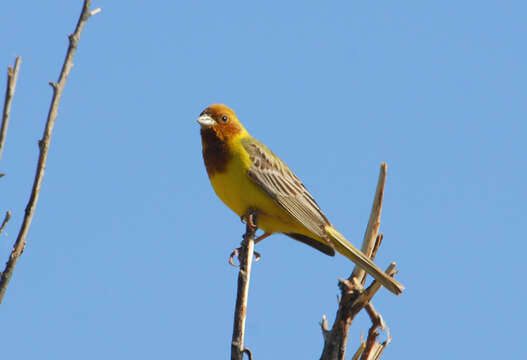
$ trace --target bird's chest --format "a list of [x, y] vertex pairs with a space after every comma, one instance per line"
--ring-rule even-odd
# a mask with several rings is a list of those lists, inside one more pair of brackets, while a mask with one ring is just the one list
[[213, 187], [219, 198], [234, 212], [240, 217], [246, 214], [249, 209], [255, 209], [258, 213], [258, 227], [266, 232], [272, 233], [277, 232], [293, 232], [302, 233], [302, 228], [299, 228], [297, 223], [290, 218], [262, 189], [251, 180], [247, 173], [247, 169], [243, 162], [238, 159], [234, 158], [229, 164], [225, 173], [216, 173], [210, 180]]
[[250, 208], [257, 210], [264, 214], [267, 213], [276, 212], [277, 205], [274, 202], [263, 190], [252, 181], [248, 174], [250, 168], [252, 163], [247, 153], [243, 151], [236, 151], [235, 146], [230, 153], [229, 160], [226, 165], [225, 169], [221, 172], [209, 173], [209, 178], [214, 189], [219, 198], [233, 211], [240, 216], [244, 215]]
[[216, 172], [211, 177], [209, 173], [209, 176], [211, 184], [219, 198], [233, 211], [241, 217], [251, 206], [253, 197], [251, 189], [254, 185], [247, 176], [247, 172], [238, 159], [232, 158], [229, 162], [224, 172]]
[[[211, 184], [218, 197], [233, 211], [240, 216], [245, 215], [249, 209], [255, 209], [260, 213], [259, 220], [262, 229], [272, 228], [265, 223], [275, 223], [284, 216], [283, 212], [268, 194], [267, 194], [250, 178], [248, 173], [253, 164], [248, 153], [239, 141], [233, 141], [229, 143], [223, 143], [209, 133], [202, 132], [203, 147], [203, 156]], [[274, 227], [271, 232], [275, 232]]]

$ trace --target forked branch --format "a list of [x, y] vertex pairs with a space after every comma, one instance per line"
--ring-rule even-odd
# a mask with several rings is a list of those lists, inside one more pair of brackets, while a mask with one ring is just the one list
[[[389, 341], [385, 342], [384, 345], [376, 343], [378, 327], [385, 328], [381, 317], [373, 308], [370, 301], [382, 285], [375, 280], [367, 289], [363, 289], [367, 273], [357, 265], [348, 279], [339, 279], [339, 285], [341, 292], [341, 296], [335, 321], [331, 330], [324, 315], [321, 324], [323, 336], [325, 341], [321, 360], [344, 360], [346, 351], [346, 343], [350, 326], [355, 316], [364, 308], [368, 311], [373, 324], [369, 331], [367, 341], [362, 343], [352, 359], [369, 359], [378, 358]], [[379, 177], [369, 220], [362, 244], [362, 251], [373, 260], [382, 242], [383, 235], [379, 233], [381, 212], [387, 168], [386, 163], [381, 163]], [[390, 276], [395, 276], [395, 263], [392, 263], [385, 272]], [[377, 357], [372, 357], [375, 352]]]

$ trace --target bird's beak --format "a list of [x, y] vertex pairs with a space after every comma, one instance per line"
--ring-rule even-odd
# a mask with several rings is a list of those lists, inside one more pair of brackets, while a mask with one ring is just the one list
[[204, 114], [198, 117], [197, 121], [202, 127], [206, 127], [214, 125], [216, 123], [214, 119], [209, 115], [208, 114]]

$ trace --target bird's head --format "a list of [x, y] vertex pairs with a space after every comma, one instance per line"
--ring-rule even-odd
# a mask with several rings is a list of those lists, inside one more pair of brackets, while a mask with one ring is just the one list
[[222, 104], [213, 104], [206, 108], [200, 115], [196, 121], [201, 125], [202, 131], [213, 130], [217, 137], [224, 141], [229, 140], [240, 135], [247, 133], [247, 132], [236, 116], [233, 110]]

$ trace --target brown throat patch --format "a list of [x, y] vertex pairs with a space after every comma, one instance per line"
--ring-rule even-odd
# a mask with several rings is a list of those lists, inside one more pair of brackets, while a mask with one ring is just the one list
[[203, 150], [203, 156], [207, 172], [210, 178], [217, 173], [221, 173], [225, 172], [229, 161], [232, 156], [229, 151], [228, 146], [225, 141], [219, 138], [216, 132], [211, 128], [201, 128], [201, 134]]

